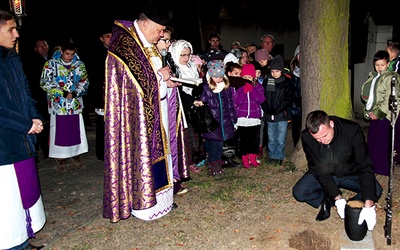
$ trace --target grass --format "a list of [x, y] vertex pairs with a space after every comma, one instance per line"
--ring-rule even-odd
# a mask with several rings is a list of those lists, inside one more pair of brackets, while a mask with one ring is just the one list
[[[207, 175], [206, 166], [202, 168], [202, 172], [193, 176], [192, 180], [186, 183], [189, 190], [195, 190], [197, 195], [203, 200], [210, 202], [221, 202], [227, 204], [230, 202], [245, 202], [250, 200], [257, 203], [262, 204], [269, 200], [284, 196], [285, 200], [287, 195], [281, 195], [282, 192], [291, 193], [290, 189], [298, 178], [287, 178], [287, 176], [298, 171], [292, 162], [285, 162], [283, 166], [275, 164], [266, 163], [266, 159], [262, 159], [260, 167], [247, 169], [243, 168], [225, 168], [223, 176], [219, 177], [212, 177]], [[285, 190], [281, 190], [283, 185]], [[284, 184], [289, 181], [289, 183]]]

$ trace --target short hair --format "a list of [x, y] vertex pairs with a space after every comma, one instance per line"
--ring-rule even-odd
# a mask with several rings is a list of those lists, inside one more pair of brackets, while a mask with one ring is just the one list
[[208, 40], [211, 40], [213, 38], [219, 38], [217, 39], [221, 40], [221, 38], [220, 34], [216, 33], [211, 33], [208, 38]]
[[226, 73], [231, 72], [235, 69], [242, 69], [242, 66], [240, 64], [232, 62], [233, 61], [230, 61], [226, 63], [225, 66], [225, 73], [228, 74]]
[[387, 49], [393, 52], [399, 53], [400, 51], [400, 46], [399, 42], [395, 41], [388, 41], [386, 48]]
[[309, 113], [306, 118], [306, 127], [312, 135], [318, 133], [320, 125], [328, 125], [329, 123], [329, 116], [325, 111], [321, 110], [316, 110]]
[[269, 37], [271, 38], [274, 44], [275, 44], [275, 40], [273, 35], [269, 34], [266, 34], [261, 37], [261, 42], [263, 42], [264, 38]]
[[150, 19], [148, 18], [143, 12], [139, 14], [138, 20], [141, 21], [146, 21]]
[[33, 46], [36, 47], [37, 43], [40, 41], [46, 42], [47, 44], [47, 40], [43, 37], [39, 37], [35, 39], [33, 43]]
[[165, 30], [164, 28], [164, 33], [168, 33], [171, 34], [175, 31], [174, 30], [172, 27], [168, 26], [166, 26]]
[[246, 45], [243, 47], [247, 49], [249, 47], [253, 46], [257, 48], [258, 48], [258, 45], [257, 45], [253, 43], [250, 43]]
[[15, 16], [10, 13], [10, 12], [3, 10], [0, 9], [0, 26], [3, 26], [7, 21], [11, 20], [15, 20]]
[[65, 43], [61, 45], [61, 49], [62, 51], [69, 50], [77, 51], [77, 47], [76, 47], [75, 43], [71, 42], [66, 42], [68, 43]]
[[373, 65], [376, 61], [380, 60], [384, 60], [388, 62], [390, 61], [389, 57], [390, 57], [388, 52], [385, 50], [379, 50], [374, 54], [373, 61]]

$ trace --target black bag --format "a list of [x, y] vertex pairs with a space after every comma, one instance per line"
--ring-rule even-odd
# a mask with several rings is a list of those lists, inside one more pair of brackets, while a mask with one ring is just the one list
[[218, 128], [220, 126], [213, 116], [207, 104], [205, 102], [203, 106], [197, 106], [193, 105], [190, 110], [190, 116], [193, 128], [196, 133], [202, 133], [211, 132]]

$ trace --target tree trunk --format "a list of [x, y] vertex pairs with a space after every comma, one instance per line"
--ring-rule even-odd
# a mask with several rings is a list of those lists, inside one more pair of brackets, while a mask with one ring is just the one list
[[[301, 77], [302, 99], [302, 123], [304, 127], [306, 115], [310, 112], [317, 109], [323, 110], [329, 114], [347, 118], [353, 118], [351, 99], [351, 95], [348, 68], [348, 41], [350, 0], [328, 0], [324, 1], [314, 0], [300, 0], [299, 4], [300, 22], [300, 43]], [[302, 148], [301, 143], [298, 143], [289, 157], [289, 160], [293, 162], [299, 170], [307, 170], [307, 163]]]

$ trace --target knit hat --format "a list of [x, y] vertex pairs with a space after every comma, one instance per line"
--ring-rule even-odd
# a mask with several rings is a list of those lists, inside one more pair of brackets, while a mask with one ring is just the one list
[[191, 60], [197, 65], [202, 65], [202, 61], [200, 57], [197, 55], [192, 55]]
[[242, 67], [241, 77], [242, 77], [246, 75], [250, 76], [254, 78], [256, 77], [256, 71], [254, 65], [249, 63], [250, 64], [244, 64]]
[[211, 76], [209, 77], [216, 77], [214, 78], [223, 77], [224, 75], [224, 64], [222, 60], [214, 60], [207, 63], [208, 70], [208, 74]]
[[281, 55], [278, 55], [274, 57], [271, 62], [270, 66], [270, 70], [279, 70], [283, 72], [284, 70], [284, 61]]
[[206, 55], [206, 61], [209, 62], [215, 60], [221, 60], [221, 62], [224, 58], [224, 56], [220, 50], [219, 50], [212, 49], [208, 51]]
[[266, 60], [270, 60], [270, 56], [267, 50], [265, 49], [260, 49], [255, 52], [255, 60], [257, 61]]

